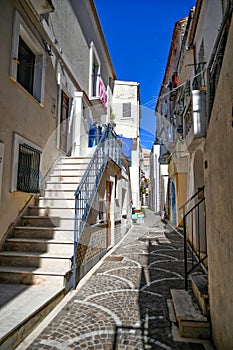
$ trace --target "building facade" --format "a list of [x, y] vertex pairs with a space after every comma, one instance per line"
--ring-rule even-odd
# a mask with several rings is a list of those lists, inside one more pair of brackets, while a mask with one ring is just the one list
[[159, 213], [161, 212], [160, 203], [160, 166], [159, 162], [160, 150], [160, 145], [155, 142], [152, 147], [150, 154], [150, 175], [149, 196], [149, 205], [150, 209], [154, 211], [155, 213]]
[[132, 197], [133, 207], [140, 208], [140, 175], [139, 171], [140, 157], [140, 141], [139, 134], [141, 113], [140, 115], [140, 85], [136, 82], [129, 82], [116, 80], [114, 83], [113, 93], [112, 98], [110, 119], [114, 125], [114, 128], [117, 134], [122, 137], [123, 146], [126, 152], [129, 153], [130, 159], [130, 174], [132, 193]]
[[[231, 264], [233, 253], [233, 247], [230, 237], [230, 232], [233, 225], [232, 218], [232, 204], [233, 188], [230, 184], [230, 178], [232, 171], [231, 153], [232, 147], [232, 117], [233, 73], [231, 59], [233, 51], [232, 42], [232, 1], [208, 1], [197, 0], [186, 21], [185, 30], [179, 52], [175, 51], [176, 41], [173, 35], [166, 71], [156, 112], [163, 115], [164, 90], [168, 83], [167, 72], [172, 66], [170, 61], [173, 54], [176, 56], [174, 69], [177, 75], [177, 85], [168, 93], [171, 99], [169, 116], [162, 119], [173, 118], [173, 127], [177, 135], [172, 149], [161, 147], [162, 159], [168, 166], [168, 194], [165, 200], [168, 218], [175, 226], [182, 225], [184, 216], [188, 238], [194, 250], [204, 263], [208, 273], [208, 283], [212, 336], [217, 349], [231, 349], [233, 344], [232, 331], [232, 284], [233, 278]], [[169, 139], [169, 127], [164, 131], [164, 126], [158, 125], [158, 137], [164, 132], [164, 138]], [[193, 213], [192, 221], [188, 212]]]
[[[119, 241], [131, 225], [131, 193], [129, 162], [121, 153], [121, 146], [116, 134], [109, 124], [112, 99], [116, 76], [93, 1], [71, 1], [67, 2], [43, 0], [25, 0], [19, 1], [11, 0], [1, 2], [0, 34], [3, 50], [0, 83], [1, 90], [0, 103], [0, 150], [1, 154], [0, 179], [0, 193], [1, 197], [0, 212], [0, 242], [2, 251], [10, 249], [12, 237], [18, 235], [19, 226], [30, 226], [41, 234], [47, 229], [39, 230], [40, 225], [52, 227], [54, 232], [52, 245], [57, 248], [57, 240], [64, 241], [64, 252], [67, 247], [70, 262], [73, 255], [73, 263], [64, 271], [62, 285], [69, 289], [71, 285], [70, 274], [74, 275], [73, 287], [79, 278], [112, 246]], [[35, 249], [34, 237], [27, 242], [28, 248], [20, 244], [25, 230], [16, 237], [18, 253]], [[30, 277], [21, 276], [22, 283], [34, 283], [42, 280], [34, 270]], [[82, 222], [85, 224], [75, 229], [76, 221]], [[16, 262], [26, 270], [25, 261]], [[138, 101], [138, 87], [136, 87], [135, 101]], [[75, 210], [77, 204], [80, 209], [78, 215]], [[42, 249], [48, 252], [50, 248], [46, 246]], [[11, 266], [17, 263], [12, 259]], [[132, 123], [138, 123], [137, 117]], [[51, 237], [51, 231], [46, 233]]]

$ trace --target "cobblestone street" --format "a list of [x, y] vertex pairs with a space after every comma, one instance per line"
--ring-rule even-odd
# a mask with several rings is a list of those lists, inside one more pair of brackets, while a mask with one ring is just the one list
[[48, 325], [35, 338], [23, 343], [19, 348], [35, 350], [42, 349], [87, 349], [92, 350], [103, 349], [107, 350], [163, 349], [168, 350], [175, 349], [184, 350], [188, 349], [199, 350], [209, 349], [208, 342], [198, 343], [192, 343], [188, 341], [180, 341], [179, 337], [173, 334], [166, 300], [171, 299], [170, 288], [184, 288], [183, 271], [183, 240], [179, 234], [161, 222], [160, 217], [147, 209], [146, 213], [145, 224], [135, 224], [118, 246], [104, 258], [99, 266], [82, 287], [77, 289], [72, 297]]

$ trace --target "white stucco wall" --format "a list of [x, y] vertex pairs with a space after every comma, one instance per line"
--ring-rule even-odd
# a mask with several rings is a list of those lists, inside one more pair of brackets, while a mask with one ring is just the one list
[[[132, 189], [133, 207], [140, 208], [139, 183], [139, 157], [140, 153], [139, 140], [140, 110], [139, 91], [139, 84], [136, 82], [120, 81], [116, 80], [114, 84], [114, 88], [113, 92], [111, 109], [114, 116], [115, 130], [118, 135], [122, 135], [124, 137], [133, 139], [133, 145], [130, 171], [131, 185]], [[123, 103], [131, 103], [131, 117], [123, 117]]]

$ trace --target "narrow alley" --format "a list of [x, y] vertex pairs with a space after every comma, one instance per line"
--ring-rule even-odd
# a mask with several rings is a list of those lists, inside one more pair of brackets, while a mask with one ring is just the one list
[[167, 350], [178, 349], [209, 350], [213, 348], [208, 340], [197, 341], [179, 337], [175, 324], [170, 321], [168, 302], [171, 297], [170, 289], [184, 289], [183, 268], [183, 237], [169, 226], [162, 223], [160, 217], [147, 209], [146, 213], [145, 224], [134, 224], [121, 242], [109, 252], [83, 280], [75, 291], [71, 292], [41, 324], [35, 331], [18, 346], [17, 350], [29, 349], [33, 350], [44, 349], [94, 349], [125, 350], [146, 349], [163, 349]]

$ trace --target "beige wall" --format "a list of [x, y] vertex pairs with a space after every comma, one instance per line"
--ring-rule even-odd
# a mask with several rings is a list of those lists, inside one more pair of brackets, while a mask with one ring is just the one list
[[233, 47], [233, 24], [231, 20], [231, 25], [228, 37], [228, 43], [225, 50], [223, 65], [218, 85], [206, 140], [205, 152], [205, 159], [208, 163], [205, 171], [206, 197], [206, 208], [208, 248], [209, 282], [210, 306], [213, 336], [217, 349], [222, 350], [232, 350], [233, 338], [232, 326], [233, 316], [233, 270], [232, 266], [233, 258], [233, 187], [232, 183], [233, 165], [233, 120], [232, 116], [233, 96], [233, 71], [232, 67]]
[[[30, 2], [25, 0], [20, 1], [14, 0], [1, 0], [0, 36], [1, 46], [0, 103], [0, 141], [4, 146], [4, 155], [0, 209], [0, 244], [9, 227], [17, 217], [19, 213], [29, 200], [32, 195], [21, 192], [12, 192], [11, 180], [13, 175], [17, 173], [17, 167], [13, 169], [13, 164], [17, 163], [12, 155], [18, 156], [14, 150], [14, 134], [18, 135], [32, 144], [42, 152], [40, 169], [42, 180], [61, 153], [59, 149], [59, 141], [57, 127], [60, 123], [60, 104], [61, 89], [69, 96], [70, 107], [80, 85], [82, 90], [84, 90], [85, 110], [86, 115], [83, 115], [83, 105], [77, 103], [73, 113], [69, 114], [70, 130], [75, 124], [77, 132], [73, 132], [72, 136], [80, 150], [77, 154], [86, 155], [88, 142], [88, 122], [92, 115], [88, 98], [89, 82], [89, 69], [90, 47], [93, 42], [101, 64], [101, 75], [107, 87], [110, 77], [112, 80], [115, 76], [110, 57], [108, 55], [106, 44], [99, 31], [98, 20], [91, 11], [89, 1], [82, 0], [72, 3], [53, 0], [55, 11], [49, 14], [49, 26], [41, 23], [29, 6]], [[12, 74], [11, 66], [15, 66], [13, 71], [17, 72], [17, 45], [12, 45], [14, 36], [18, 40], [19, 30], [16, 36], [14, 23], [16, 10], [25, 31], [25, 35], [30, 42], [29, 47], [34, 47], [36, 53], [43, 57], [44, 62], [43, 97], [40, 103], [29, 93], [16, 82], [17, 74]], [[52, 46], [53, 55], [49, 56], [45, 49], [44, 39]], [[53, 104], [55, 104], [55, 113], [51, 112]], [[15, 47], [15, 52], [11, 49]], [[79, 139], [74, 138], [78, 135]]]
[[176, 177], [176, 182], [177, 200], [177, 225], [179, 226], [183, 224], [182, 215], [182, 210], [179, 210], [180, 207], [186, 202], [187, 196], [187, 173], [178, 173]]
[[[17, 8], [28, 26], [31, 27], [27, 17], [22, 15], [22, 8], [18, 6], [18, 2], [10, 1], [2, 1], [1, 6], [0, 37], [2, 47], [0, 84], [1, 89], [0, 98], [0, 141], [5, 145], [3, 169], [2, 180], [2, 190], [0, 208], [0, 242], [8, 228], [15, 219], [20, 211], [31, 197], [31, 195], [20, 192], [11, 192], [11, 181], [12, 175], [13, 153], [14, 133], [16, 133], [34, 144], [39, 148], [44, 149], [49, 139], [49, 153], [43, 158], [41, 166], [41, 171], [45, 174], [51, 164], [51, 160], [58, 155], [55, 145], [55, 140], [56, 136], [53, 132], [56, 128], [56, 119], [51, 114], [50, 109], [52, 96], [57, 96], [56, 81], [54, 78], [54, 71], [50, 62], [47, 58], [46, 65], [46, 70], [47, 78], [44, 88], [44, 101], [43, 105], [37, 101], [15, 81], [10, 78], [11, 48], [13, 24], [15, 9]], [[37, 39], [42, 44], [37, 32], [30, 28]]]

